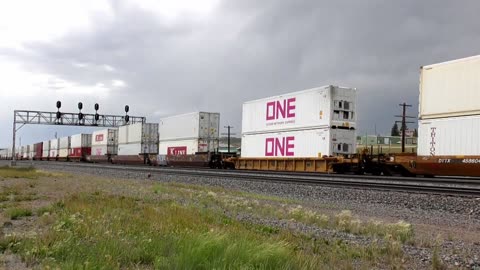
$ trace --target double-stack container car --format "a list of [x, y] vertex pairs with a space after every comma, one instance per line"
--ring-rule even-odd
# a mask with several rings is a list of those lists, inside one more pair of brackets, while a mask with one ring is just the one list
[[38, 143], [34, 144], [34, 149], [33, 159], [36, 160], [42, 160], [43, 152], [43, 142]]
[[85, 160], [87, 156], [91, 154], [92, 138], [92, 134], [75, 134], [77, 135], [72, 135], [70, 141], [70, 148], [69, 159], [75, 161]]
[[63, 137], [59, 138], [59, 145], [58, 156], [58, 160], [68, 160], [70, 152], [71, 146], [71, 137], [69, 136], [65, 137]]
[[416, 169], [426, 174], [437, 175], [480, 175], [480, 55], [467, 58], [421, 67], [420, 74], [418, 149], [418, 157], [414, 164]]
[[93, 132], [92, 135], [92, 147], [91, 154], [88, 159], [92, 162], [106, 162], [111, 161], [112, 157], [118, 154], [118, 128], [108, 128], [110, 129], [105, 129]]
[[242, 135], [241, 158], [236, 160], [236, 167], [240, 169], [285, 170], [306, 171], [326, 171], [326, 164], [338, 156], [347, 156], [356, 153], [356, 89], [330, 85], [247, 102], [243, 104], [242, 125]]
[[50, 160], [58, 160], [59, 144], [59, 139], [57, 138], [55, 139], [50, 140], [49, 157]]
[[220, 113], [208, 112], [195, 112], [193, 113], [184, 114], [163, 118], [161, 119], [159, 125], [159, 161], [165, 161], [170, 165], [204, 166], [208, 166], [211, 154], [217, 152], [219, 145]]
[[127, 125], [119, 127], [118, 132], [118, 155], [112, 158], [112, 162], [117, 163], [126, 163], [155, 164], [157, 159], [159, 143], [159, 137], [158, 133], [159, 127], [159, 123], [139, 123], [135, 124]]

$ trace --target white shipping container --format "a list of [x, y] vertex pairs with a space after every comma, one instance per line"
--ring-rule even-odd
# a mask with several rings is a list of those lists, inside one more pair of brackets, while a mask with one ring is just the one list
[[59, 140], [59, 149], [68, 149], [70, 148], [71, 138], [72, 137], [69, 136], [65, 137], [61, 137]]
[[34, 159], [32, 158], [36, 155], [35, 146], [36, 145], [33, 144], [29, 145], [29, 153], [28, 158], [30, 159]]
[[200, 138], [205, 139], [209, 138], [214, 139], [219, 139], [220, 119], [220, 113], [200, 112], [195, 112], [191, 113], [173, 116], [160, 119], [159, 126], [160, 141], [185, 140], [196, 139]]
[[50, 151], [49, 156], [50, 158], [54, 158], [57, 157], [59, 148], [59, 139], [53, 139], [51, 140], [50, 141]]
[[158, 143], [156, 144], [152, 144], [131, 143], [129, 144], [119, 144], [118, 147], [118, 154], [119, 156], [124, 155], [131, 155], [152, 154], [158, 154]]
[[92, 135], [90, 134], [77, 134], [71, 136], [71, 149], [78, 148], [82, 148], [91, 147], [92, 143]]
[[419, 156], [480, 156], [480, 116], [464, 116], [466, 117], [461, 117], [421, 120], [419, 121], [418, 140], [418, 148], [417, 152]]
[[118, 151], [118, 129], [105, 129], [103, 130], [95, 131], [92, 135], [92, 155], [99, 156], [108, 155], [116, 155]]
[[213, 152], [218, 149], [219, 143], [218, 139], [195, 139], [191, 140], [182, 140], [164, 141], [160, 141], [159, 148], [159, 155], [189, 155], [194, 154], [198, 152]]
[[319, 128], [336, 126], [349, 127], [355, 128], [356, 116], [356, 89], [334, 86], [324, 86], [315, 88], [261, 99], [247, 102], [243, 104], [242, 122], [242, 134], [252, 134], [279, 131]]
[[71, 138], [72, 137], [69, 136], [65, 137], [59, 138], [59, 145], [58, 156], [62, 158], [64, 158], [68, 157], [70, 148], [71, 146]]
[[342, 129], [320, 128], [322, 129], [300, 130], [294, 131], [276, 132], [257, 134], [242, 134], [241, 151], [241, 157], [255, 157], [262, 158], [269, 157], [273, 158], [278, 157], [287, 157], [291, 158], [296, 157], [312, 157], [317, 158], [317, 157], [354, 154], [356, 150], [356, 130]]
[[480, 99], [480, 55], [472, 57], [421, 67], [420, 74], [419, 119], [428, 119], [457, 116], [461, 116], [476, 115], [480, 114], [480, 106], [478, 102]]
[[138, 123], [119, 127], [118, 134], [118, 155], [125, 155], [152, 154], [158, 154], [159, 139], [158, 134], [159, 124], [155, 123]]
[[42, 157], [43, 158], [48, 158], [50, 154], [50, 141], [43, 141], [43, 147], [42, 152], [43, 150]]

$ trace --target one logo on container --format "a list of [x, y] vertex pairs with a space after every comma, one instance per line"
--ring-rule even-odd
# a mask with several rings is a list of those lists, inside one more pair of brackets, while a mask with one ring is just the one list
[[[273, 125], [290, 123], [294, 123], [295, 119], [289, 120], [287, 119], [295, 118], [296, 114], [295, 115], [296, 106], [295, 101], [296, 103], [296, 98], [295, 97], [291, 98], [274, 101], [268, 102], [266, 104], [266, 117], [267, 125]], [[289, 121], [277, 121], [279, 120], [283, 120], [286, 119]], [[273, 123], [270, 121], [276, 121]]]
[[288, 137], [274, 138], [266, 138], [265, 143], [265, 156], [294, 156], [294, 150], [295, 144], [294, 146], [295, 137], [293, 136], [286, 136]]
[[167, 155], [179, 156], [180, 155], [186, 155], [187, 153], [187, 148], [186, 146], [183, 146], [179, 147], [168, 147], [167, 150]]
[[97, 142], [105, 140], [104, 139], [104, 135], [103, 134], [99, 134], [95, 136], [95, 141]]

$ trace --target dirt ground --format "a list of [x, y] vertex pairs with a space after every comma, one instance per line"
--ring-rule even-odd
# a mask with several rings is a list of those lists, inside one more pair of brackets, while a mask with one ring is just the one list
[[[36, 179], [24, 179], [18, 178], [10, 179], [0, 179], [0, 191], [5, 194], [4, 199], [0, 201], [0, 235], [15, 234], [29, 235], [41, 233], [47, 227], [35, 213], [42, 208], [50, 205], [74, 194], [100, 192], [108, 194], [138, 197], [151, 191], [156, 182], [146, 179], [112, 179], [94, 176], [81, 176], [64, 173], [50, 173], [49, 176]], [[417, 238], [429, 240], [440, 237], [442, 241], [460, 241], [466, 245], [480, 245], [480, 234], [477, 227], [470, 230], [466, 228], [459, 228], [429, 224], [413, 224]], [[0, 269], [27, 269], [25, 265], [17, 255], [7, 252], [0, 254]], [[18, 219], [12, 220], [7, 214], [8, 208], [23, 208], [32, 210], [32, 215]], [[373, 219], [392, 222], [381, 217], [365, 217], [360, 216], [361, 219]], [[325, 209], [327, 213], [332, 209]]]

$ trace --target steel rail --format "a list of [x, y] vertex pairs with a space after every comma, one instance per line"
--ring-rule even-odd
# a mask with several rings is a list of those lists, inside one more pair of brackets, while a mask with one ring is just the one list
[[[364, 188], [380, 190], [422, 193], [457, 196], [480, 197], [480, 188], [469, 186], [465, 186], [465, 184], [454, 182], [447, 183], [456, 186], [448, 186], [446, 182], [438, 183], [411, 182], [384, 180], [373, 179], [366, 177], [362, 179], [352, 179], [347, 175], [342, 177], [329, 177], [332, 175], [312, 176], [294, 176], [278, 174], [267, 174], [238, 171], [210, 170], [164, 169], [152, 167], [128, 166], [97, 164], [89, 164], [50, 162], [35, 162], [32, 164], [66, 168], [67, 167], [76, 167], [96, 169], [100, 169], [144, 173], [148, 173], [156, 175], [173, 175], [194, 176], [224, 178], [230, 178], [254, 181], [265, 181], [285, 183], [307, 184], [354, 188]], [[28, 161], [26, 165], [31, 164]]]

